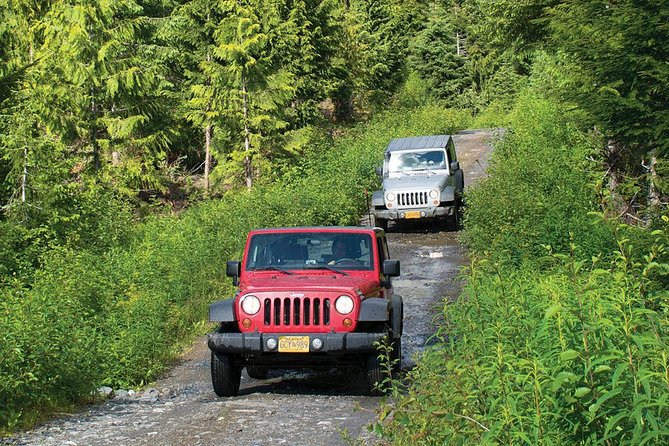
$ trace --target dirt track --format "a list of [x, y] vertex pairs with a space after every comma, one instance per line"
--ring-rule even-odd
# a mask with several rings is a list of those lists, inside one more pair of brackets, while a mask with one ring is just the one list
[[[240, 395], [232, 398], [217, 398], [211, 388], [209, 369], [209, 353], [204, 338], [199, 340], [168, 375], [135, 396], [118, 396], [103, 404], [90, 407], [80, 413], [55, 419], [27, 433], [1, 442], [10, 445], [117, 445], [322, 445], [371, 444], [375, 439], [365, 428], [373, 421], [380, 398], [364, 396], [363, 378], [357, 374], [338, 371], [322, 372], [276, 372], [263, 381], [254, 380], [243, 374]], [[440, 232], [424, 227], [409, 228], [405, 233], [393, 232], [392, 227], [389, 236], [391, 255], [401, 261], [402, 276], [394, 280], [395, 289], [405, 298], [405, 312], [402, 365], [405, 369], [411, 367], [415, 356], [430, 342], [443, 299], [453, 299], [459, 294], [458, 269], [467, 262], [466, 255], [457, 243], [455, 233]], [[470, 130], [457, 135], [455, 141], [467, 186], [485, 174], [490, 147], [487, 143], [493, 133], [487, 130]]]

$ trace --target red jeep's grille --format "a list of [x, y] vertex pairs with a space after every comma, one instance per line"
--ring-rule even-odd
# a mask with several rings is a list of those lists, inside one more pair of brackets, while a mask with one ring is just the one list
[[330, 299], [310, 298], [266, 298], [264, 301], [264, 322], [265, 326], [326, 326], [330, 324]]
[[428, 204], [428, 192], [425, 191], [421, 192], [406, 192], [397, 194], [398, 205], [401, 207], [424, 206]]

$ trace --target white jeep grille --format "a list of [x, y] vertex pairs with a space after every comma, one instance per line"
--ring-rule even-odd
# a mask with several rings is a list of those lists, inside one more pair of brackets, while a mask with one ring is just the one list
[[428, 191], [412, 191], [410, 192], [403, 192], [397, 193], [397, 200], [398, 208], [402, 208], [421, 207], [428, 206]]

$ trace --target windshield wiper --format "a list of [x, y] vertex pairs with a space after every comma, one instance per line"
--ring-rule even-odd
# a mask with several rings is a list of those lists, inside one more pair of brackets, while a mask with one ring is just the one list
[[340, 274], [347, 276], [350, 275], [344, 271], [338, 269], [330, 266], [324, 265], [317, 265], [315, 266], [310, 266], [306, 269], [324, 269]]
[[288, 270], [273, 266], [267, 266], [265, 267], [255, 268], [254, 271], [269, 271], [267, 270], [277, 271], [290, 275], [296, 274]]

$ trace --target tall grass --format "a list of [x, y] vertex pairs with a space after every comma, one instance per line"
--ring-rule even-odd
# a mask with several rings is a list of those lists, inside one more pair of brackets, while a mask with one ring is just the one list
[[137, 386], [156, 379], [187, 340], [204, 332], [208, 303], [231, 295], [232, 289], [224, 275], [226, 260], [240, 257], [246, 234], [252, 228], [268, 226], [355, 224], [366, 207], [365, 191], [379, 185], [374, 169], [381, 163], [384, 146], [394, 137], [434, 133], [448, 133], [467, 126], [468, 113], [431, 106], [391, 111], [378, 116], [367, 123], [338, 131], [342, 134], [333, 140], [325, 134], [314, 138], [310, 151], [277, 182], [259, 185], [252, 190], [232, 191], [221, 199], [202, 203], [175, 217], [156, 217], [128, 228], [129, 214], [113, 215], [102, 225], [115, 240], [106, 244], [105, 233], [94, 233], [95, 249], [82, 249], [82, 243], [59, 246], [40, 255], [40, 270], [24, 275], [32, 279], [22, 281], [7, 274], [0, 292], [0, 431], [27, 425], [46, 412], [87, 399], [99, 385]]
[[669, 438], [669, 326], [666, 289], [651, 294], [647, 291], [652, 285], [648, 275], [651, 270], [669, 270], [666, 248], [669, 236], [666, 230], [657, 232], [654, 250], [663, 252], [662, 262], [652, 253], [639, 253], [622, 239], [615, 259], [609, 262], [579, 260], [572, 254], [547, 256], [539, 266], [528, 263], [512, 268], [497, 262], [474, 261], [467, 272], [468, 284], [458, 302], [445, 305], [444, 312], [449, 323], [441, 328], [440, 335], [448, 339], [425, 355], [411, 375], [415, 381], [407, 395], [385, 409], [393, 412], [394, 419], [380, 429], [393, 444], [447, 445], [480, 444], [575, 445], [616, 445], [665, 444]]

